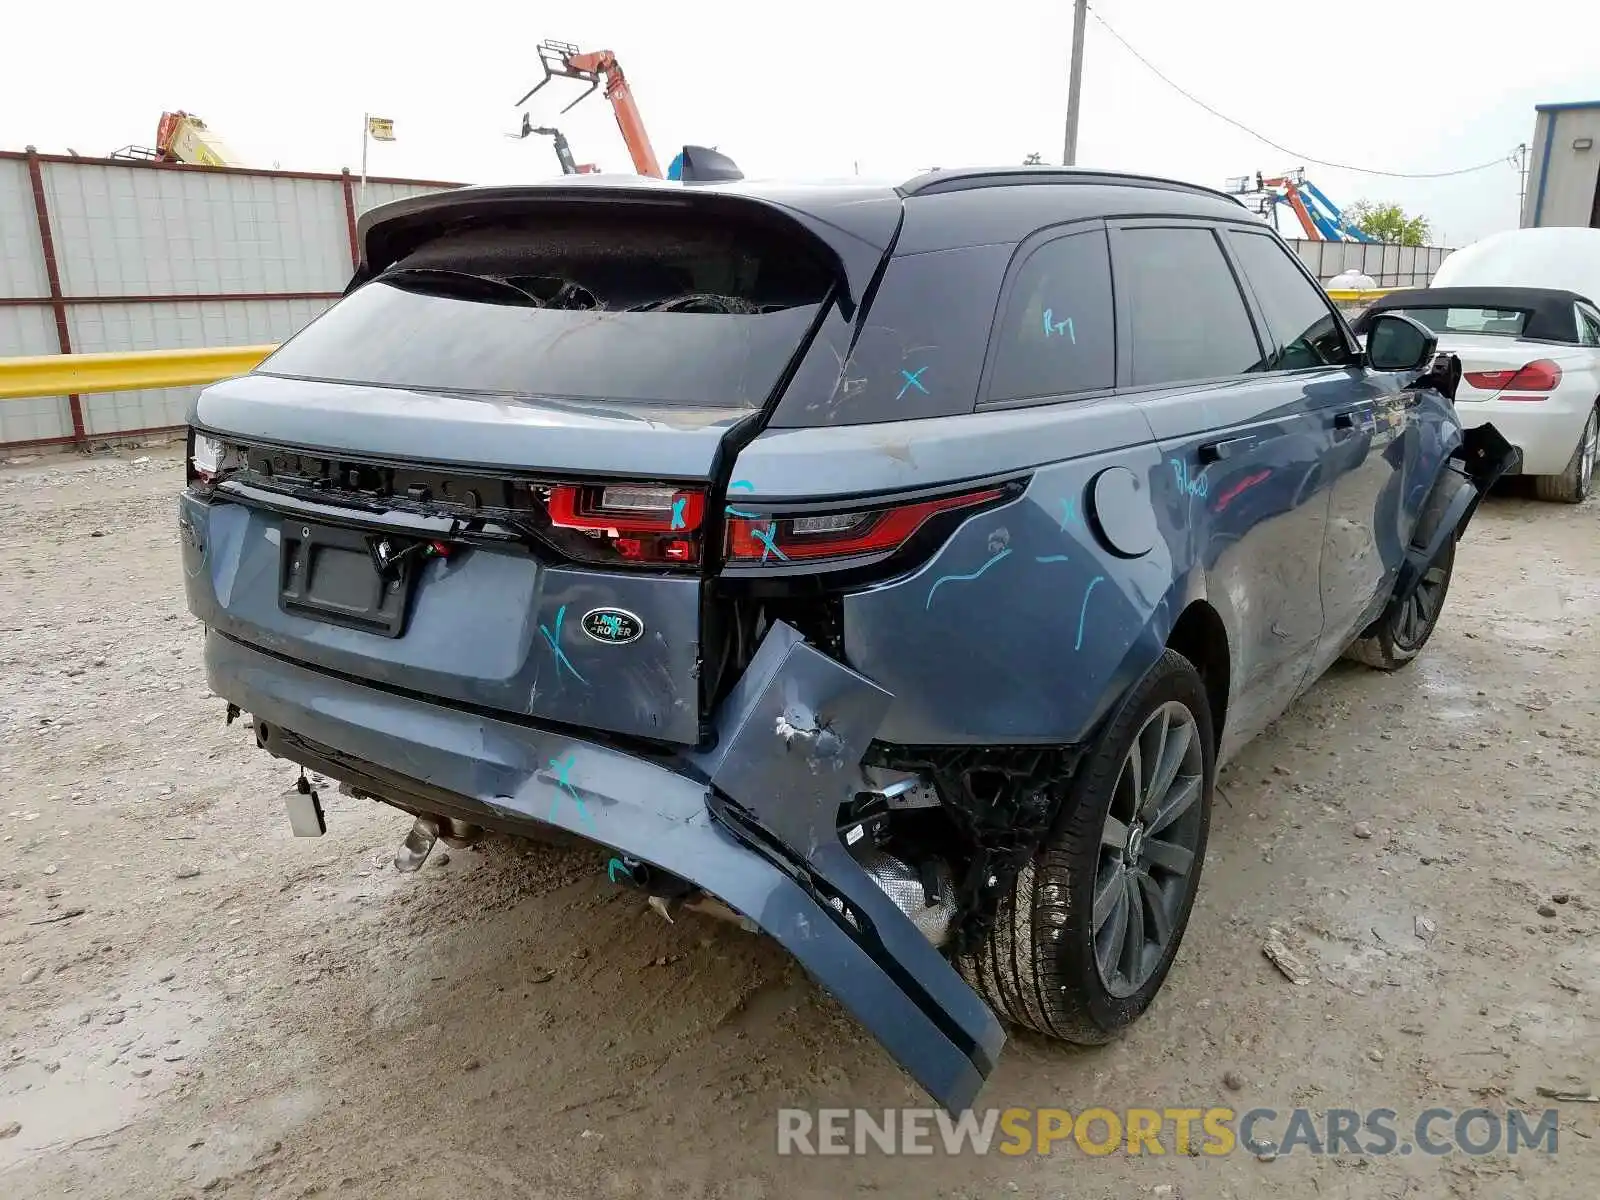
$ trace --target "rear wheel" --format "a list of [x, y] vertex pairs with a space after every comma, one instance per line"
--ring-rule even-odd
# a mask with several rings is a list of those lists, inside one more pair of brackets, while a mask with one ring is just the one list
[[1411, 662], [1420, 652], [1430, 637], [1441, 614], [1453, 572], [1455, 541], [1452, 537], [1446, 543], [1438, 558], [1425, 572], [1411, 595], [1404, 604], [1387, 609], [1374, 630], [1351, 644], [1344, 653], [1346, 657], [1380, 670], [1393, 671]]
[[1198, 887], [1209, 824], [1214, 766], [1212, 722], [1203, 681], [1186, 657], [1168, 649], [1097, 738], [1068, 788], [1056, 826], [1001, 904], [989, 941], [960, 965], [993, 1008], [1011, 1021], [1068, 1041], [1091, 1044], [1109, 1041], [1144, 1012], [1162, 985], [1182, 938]]
[[1591, 409], [1573, 453], [1566, 467], [1560, 474], [1534, 477], [1534, 494], [1541, 500], [1576, 504], [1581, 502], [1589, 495], [1595, 462], [1597, 445], [1600, 440], [1600, 410]]

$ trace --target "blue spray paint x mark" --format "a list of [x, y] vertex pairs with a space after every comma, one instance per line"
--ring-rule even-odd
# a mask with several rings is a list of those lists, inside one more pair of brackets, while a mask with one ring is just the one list
[[1046, 308], [1043, 313], [1044, 336], [1068, 336], [1072, 344], [1076, 344], [1075, 330], [1072, 318], [1068, 317], [1059, 322], [1053, 321], [1053, 310]]
[[550, 646], [557, 662], [557, 673], [559, 678], [560, 667], [564, 666], [581, 682], [587, 682], [570, 661], [560, 645], [561, 632], [566, 606], [562, 605], [556, 613], [554, 634], [544, 623], [538, 627]]
[[1070, 561], [1069, 556], [1062, 554], [1054, 554], [1056, 555], [1037, 556], [1035, 561], [1042, 564], [1045, 563], [1066, 562]]
[[933, 597], [938, 587], [946, 582], [959, 581], [973, 581], [977, 579], [997, 563], [1009, 555], [1011, 551], [1009, 547], [997, 552], [992, 556], [977, 570], [968, 574], [957, 574], [942, 576], [936, 580], [930, 589], [925, 606], [925, 611], [930, 610]]
[[1078, 516], [1074, 500], [1069, 497], [1061, 499], [1062, 514], [1060, 525], [1061, 530], [1065, 532], [1068, 525], [1078, 522]]
[[1193, 496], [1205, 497], [1209, 489], [1209, 485], [1203, 471], [1198, 477], [1190, 478], [1187, 463], [1180, 459], [1173, 457], [1168, 460], [1174, 471], [1176, 483], [1179, 490]]
[[1085, 592], [1082, 604], [1074, 649], [1076, 651], [1081, 650], [1083, 639], [1085, 619], [1090, 595], [1097, 584], [1103, 581], [1104, 577], [1097, 575], [1089, 584]]
[[915, 387], [919, 391], [926, 395], [931, 394], [921, 381], [921, 377], [928, 368], [924, 366], [912, 372], [902, 368], [900, 372], [905, 381], [896, 398], [897, 400], [903, 398], [911, 388]]
[[772, 521], [763, 531], [759, 529], [752, 531], [754, 537], [763, 544], [763, 548], [761, 561], [765, 563], [770, 555], [775, 555], [781, 561], [788, 561], [787, 555], [775, 545], [776, 522]]
[[675, 531], [685, 528], [684, 509], [687, 501], [687, 497], [680, 497], [673, 500], [671, 522], [670, 529]]
[[[569, 754], [563, 762], [553, 758], [549, 760], [549, 766], [557, 771], [557, 788], [569, 795], [573, 801], [583, 822], [592, 826], [592, 822], [584, 802], [575, 790], [568, 777], [571, 769], [575, 762], [575, 755]], [[560, 798], [559, 794], [551, 799], [550, 818], [555, 819]]]
[[[746, 519], [759, 519], [759, 515], [733, 507], [729, 504], [725, 509], [725, 514]], [[729, 483], [729, 492], [737, 490], [754, 491], [754, 485], [747, 480], [740, 480]]]

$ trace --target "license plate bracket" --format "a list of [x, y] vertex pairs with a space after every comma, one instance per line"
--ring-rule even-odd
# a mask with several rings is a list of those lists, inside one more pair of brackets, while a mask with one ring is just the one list
[[[375, 535], [359, 530], [286, 519], [280, 527], [280, 580], [279, 605], [283, 612], [393, 638], [402, 636], [419, 565], [417, 555], [402, 553], [411, 543], [385, 535]], [[374, 537], [388, 541], [392, 547], [387, 572], [380, 572], [372, 549]]]

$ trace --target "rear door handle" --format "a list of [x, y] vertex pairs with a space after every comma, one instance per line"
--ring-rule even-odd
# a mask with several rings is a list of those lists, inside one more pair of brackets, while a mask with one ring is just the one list
[[1355, 429], [1358, 424], [1358, 417], [1362, 414], [1360, 409], [1336, 413], [1334, 417], [1334, 428], [1344, 430]]
[[1225, 439], [1201, 443], [1198, 448], [1198, 456], [1202, 464], [1208, 464], [1235, 457], [1255, 443], [1256, 439], [1252, 435]]

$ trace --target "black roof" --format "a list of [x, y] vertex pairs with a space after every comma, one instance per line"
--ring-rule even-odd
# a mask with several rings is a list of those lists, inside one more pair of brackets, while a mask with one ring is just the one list
[[1137, 187], [1190, 192], [1222, 199], [1233, 205], [1244, 207], [1238, 197], [1207, 187], [1156, 176], [1089, 168], [1024, 165], [1008, 167], [937, 169], [927, 172], [899, 185], [898, 190], [907, 197], [978, 188], [1032, 184], [1080, 184], [1100, 186]]
[[804, 183], [742, 179], [684, 183], [636, 176], [579, 174], [526, 184], [467, 187], [408, 196], [371, 209], [359, 217], [357, 235], [362, 258], [354, 282], [360, 282], [396, 261], [416, 240], [449, 223], [523, 213], [530, 204], [575, 206], [621, 202], [658, 207], [757, 214], [802, 225], [825, 241], [843, 264], [854, 296], [863, 296], [886, 248], [912, 253], [1020, 240], [1042, 226], [1111, 216], [1191, 216], [1266, 226], [1234, 197], [1192, 184], [1127, 173], [1071, 168], [1021, 166], [932, 171], [898, 184], [857, 180]]
[[[700, 197], [742, 198], [823, 220], [882, 250], [892, 243], [900, 226], [905, 201], [917, 200], [917, 206], [969, 213], [976, 207], [995, 207], [997, 190], [1016, 197], [1003, 207], [1019, 215], [1018, 228], [1003, 233], [1018, 238], [1032, 229], [1022, 227], [1035, 212], [1058, 214], [1063, 220], [1105, 215], [1206, 215], [1259, 222], [1234, 196], [1195, 184], [1125, 172], [1043, 166], [938, 169], [896, 184], [855, 179], [812, 183], [742, 179], [684, 183], [637, 176], [596, 174], [565, 176], [527, 184], [475, 186], [418, 194], [377, 206], [359, 217], [357, 242], [367, 250], [378, 227], [429, 214], [512, 207], [534, 200], [630, 198], [671, 204]], [[987, 230], [969, 241], [952, 232], [951, 244], [971, 244], [1002, 232]]]
[[1523, 339], [1568, 343], [1577, 342], [1577, 331], [1573, 308], [1575, 302], [1593, 303], [1587, 296], [1565, 290], [1488, 286], [1465, 286], [1421, 289], [1393, 292], [1373, 302], [1353, 324], [1358, 335], [1367, 332], [1371, 317], [1380, 312], [1421, 308], [1480, 308], [1522, 312], [1526, 317], [1521, 335]]

